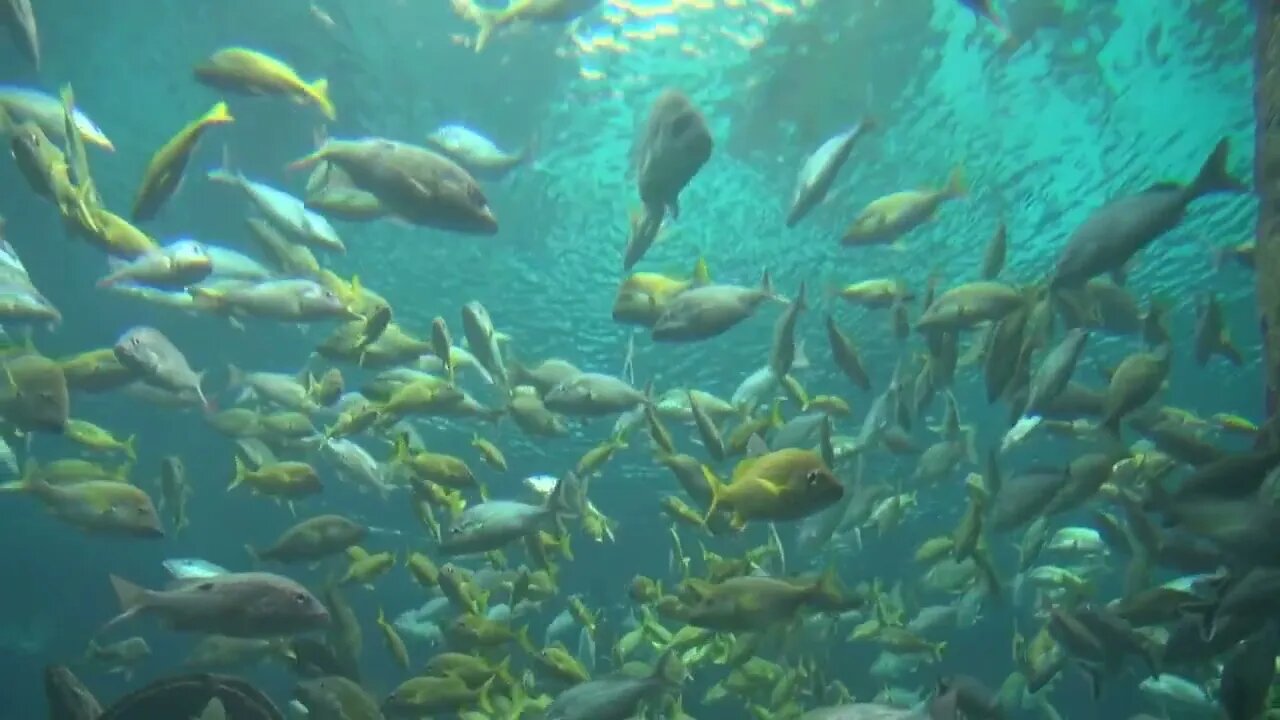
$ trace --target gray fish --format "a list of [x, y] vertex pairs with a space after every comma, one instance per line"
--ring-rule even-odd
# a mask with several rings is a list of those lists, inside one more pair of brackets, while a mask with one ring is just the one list
[[777, 297], [774, 293], [769, 273], [765, 271], [759, 288], [748, 288], [734, 285], [710, 284], [688, 289], [672, 298], [652, 328], [652, 339], [661, 342], [684, 342], [708, 339], [724, 333], [752, 315], [764, 300]]
[[14, 42], [23, 54], [33, 65], [36, 71], [40, 71], [41, 59], [41, 50], [37, 24], [30, 0], [0, 0], [0, 23], [8, 27]]
[[640, 197], [652, 215], [661, 217], [668, 209], [673, 217], [679, 217], [679, 193], [693, 178], [710, 157], [714, 144], [704, 118], [686, 95], [676, 90], [669, 89], [662, 92], [654, 103], [643, 127], [635, 158]]
[[1060, 470], [1038, 470], [1012, 478], [1005, 482], [1001, 492], [995, 499], [990, 516], [993, 528], [997, 531], [1006, 531], [1018, 528], [1031, 521], [1045, 510], [1071, 479], [1068, 474]]
[[112, 575], [110, 579], [122, 608], [122, 613], [107, 623], [103, 631], [137, 615], [155, 615], [176, 631], [226, 635], [234, 637], [276, 637], [322, 629], [329, 624], [329, 612], [321, 602], [299, 583], [283, 576], [260, 572], [227, 574], [184, 582], [166, 590], [149, 590]]
[[66, 665], [48, 665], [44, 671], [44, 689], [50, 717], [62, 720], [95, 720], [103, 714], [103, 708], [91, 692]]
[[1136, 254], [1157, 238], [1180, 224], [1191, 202], [1210, 193], [1243, 193], [1247, 188], [1227, 172], [1229, 141], [1224, 138], [1216, 146], [1190, 184], [1158, 183], [1137, 194], [1116, 199], [1095, 210], [1071, 236], [1058, 259], [1051, 283], [1051, 287], [1075, 287], [1100, 274], [1118, 271]]
[[349, 308], [337, 294], [312, 279], [291, 279], [271, 280], [217, 288], [198, 286], [188, 288], [188, 292], [197, 300], [197, 306], [215, 311], [228, 312], [234, 315], [296, 323], [359, 319], [359, 315]]
[[1224, 665], [1219, 693], [1219, 701], [1225, 713], [1226, 720], [1251, 720], [1264, 716], [1269, 706], [1269, 692], [1276, 675], [1275, 659], [1280, 650], [1280, 636], [1274, 622], [1268, 622], [1262, 631], [1245, 642], [1239, 648]]
[[325, 675], [302, 680], [296, 684], [295, 691], [297, 698], [307, 709], [311, 720], [382, 720], [383, 715], [377, 701], [355, 681], [339, 675]]
[[648, 401], [648, 395], [618, 377], [598, 373], [581, 373], [550, 390], [543, 398], [543, 403], [549, 410], [570, 415], [585, 416], [611, 415], [627, 411]]
[[1025, 412], [1029, 414], [1038, 413], [1040, 409], [1053, 401], [1067, 386], [1070, 381], [1089, 336], [1089, 332], [1081, 328], [1076, 328], [1068, 331], [1062, 341], [1044, 357], [1032, 377]]
[[776, 376], [783, 379], [791, 370], [796, 357], [795, 331], [800, 312], [808, 308], [805, 298], [805, 284], [802, 280], [796, 297], [790, 304], [787, 309], [778, 319], [775, 326], [770, 357], [770, 366]]
[[491, 500], [467, 507], [443, 533], [440, 543], [441, 552], [451, 556], [456, 555], [477, 554], [499, 549], [536, 531], [558, 514], [567, 511], [565, 492], [569, 490], [570, 480], [562, 478], [556, 484], [544, 505], [533, 505], [516, 501], [500, 500]]
[[824, 422], [827, 417], [825, 413], [817, 412], [805, 413], [789, 420], [775, 431], [769, 440], [769, 450], [779, 450], [788, 448], [811, 449], [818, 444]]
[[510, 387], [508, 373], [502, 353], [498, 345], [497, 332], [486, 308], [478, 301], [472, 301], [465, 304], [462, 309], [462, 323], [469, 350], [486, 370], [496, 379], [504, 390]]
[[878, 703], [854, 703], [842, 705], [819, 708], [811, 710], [800, 716], [800, 720], [931, 720], [928, 716], [911, 709], [904, 709]]
[[877, 127], [872, 119], [865, 119], [853, 127], [828, 139], [806, 159], [798, 175], [786, 221], [786, 227], [793, 228], [810, 212], [822, 203], [835, 181], [840, 171], [848, 159], [855, 144], [864, 135]]
[[661, 657], [649, 675], [641, 677], [635, 677], [622, 673], [589, 681], [575, 686], [561, 693], [546, 710], [545, 720], [623, 720], [635, 714], [641, 702], [668, 687], [677, 687], [683, 679], [684, 670], [674, 652], [668, 649]]
[[159, 330], [145, 326], [136, 326], [120, 336], [113, 348], [115, 357], [122, 365], [138, 374], [149, 384], [179, 394], [191, 393], [197, 396], [201, 404], [209, 406], [201, 387], [203, 373], [197, 373], [191, 368], [182, 352]]
[[453, 124], [439, 127], [427, 137], [427, 142], [451, 158], [477, 177], [488, 180], [499, 180], [527, 159], [527, 149], [511, 152], [504, 151], [491, 139], [466, 126]]
[[447, 157], [422, 147], [377, 137], [351, 140], [328, 139], [316, 152], [290, 165], [294, 169], [309, 169], [326, 160], [344, 170], [354, 186], [375, 196], [384, 208], [404, 221], [417, 225], [476, 235], [492, 235], [498, 232], [498, 221], [477, 181], [462, 167]]

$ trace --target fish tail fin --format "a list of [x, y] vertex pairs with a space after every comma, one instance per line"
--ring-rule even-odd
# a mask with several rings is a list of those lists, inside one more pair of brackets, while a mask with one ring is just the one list
[[711, 276], [708, 264], [704, 256], [699, 256], [696, 261], [693, 270], [692, 279], [694, 286], [703, 286], [711, 283]]
[[967, 180], [963, 165], [957, 165], [952, 170], [948, 178], [947, 184], [944, 190], [944, 194], [950, 198], [961, 197], [967, 194], [970, 187]]
[[724, 495], [724, 487], [720, 480], [712, 469], [705, 465], [701, 465], [701, 471], [708, 485], [711, 497], [707, 510], [702, 519], [704, 525], [708, 522], [720, 504]]
[[128, 437], [123, 444], [122, 450], [123, 450], [131, 464], [137, 462], [136, 441], [137, 438], [136, 434]]
[[329, 83], [327, 78], [320, 78], [308, 86], [310, 95], [320, 108], [325, 117], [331, 121], [336, 120], [336, 109], [330, 97], [329, 88]]
[[486, 679], [479, 691], [477, 703], [478, 707], [488, 716], [492, 717], [495, 711], [490, 697], [492, 685], [496, 674]]
[[673, 648], [668, 648], [662, 655], [654, 666], [653, 677], [667, 685], [678, 686], [682, 684], [687, 674], [686, 668]]
[[808, 309], [809, 306], [806, 300], [806, 282], [802, 280], [799, 285], [796, 298], [792, 301], [795, 303], [798, 310], [803, 310]]
[[1222, 192], [1245, 192], [1248, 188], [1244, 183], [1229, 174], [1228, 166], [1230, 144], [1228, 138], [1223, 138], [1217, 144], [1200, 169], [1189, 189], [1192, 197], [1197, 197], [1208, 194]]
[[812, 593], [813, 597], [820, 598], [834, 604], [840, 602], [843, 598], [843, 594], [839, 586], [839, 580], [834, 566], [829, 564], [822, 574], [814, 583], [812, 587]]
[[234, 458], [235, 470], [233, 478], [227, 489], [229, 491], [243, 484], [247, 476], [247, 467], [243, 460], [238, 455]]
[[226, 124], [233, 123], [235, 119], [229, 110], [229, 107], [225, 101], [218, 101], [204, 117], [204, 124]]
[[262, 559], [258, 550], [251, 545], [245, 543], [244, 549], [250, 557], [252, 562], [255, 566], [261, 563]]
[[109, 579], [122, 611], [120, 618], [131, 616], [147, 603], [150, 594], [148, 590], [116, 575], [110, 574]]
[[285, 166], [287, 171], [304, 171], [312, 169], [327, 159], [327, 153], [322, 145], [313, 152]]

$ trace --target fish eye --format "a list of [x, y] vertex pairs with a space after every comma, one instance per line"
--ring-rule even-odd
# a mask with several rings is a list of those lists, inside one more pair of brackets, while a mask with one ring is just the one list
[[297, 592], [293, 594], [293, 598], [295, 602], [300, 605], [306, 603], [308, 597], [303, 593]]
[[818, 485], [822, 475], [821, 471], [815, 469], [809, 471], [806, 475], [806, 482], [808, 486], [813, 487]]
[[141, 346], [141, 337], [135, 336], [130, 339], [130, 344], [135, 347]]

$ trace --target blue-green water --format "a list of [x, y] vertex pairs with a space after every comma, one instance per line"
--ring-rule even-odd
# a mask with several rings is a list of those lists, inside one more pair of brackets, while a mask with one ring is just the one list
[[[502, 36], [479, 55], [451, 39], [472, 32], [443, 2], [328, 0], [333, 30], [318, 21], [306, 2], [46, 0], [37, 4], [45, 58], [38, 76], [8, 45], [0, 44], [0, 83], [75, 88], [78, 103], [110, 134], [117, 151], [92, 154], [94, 176], [109, 207], [127, 208], [150, 153], [218, 97], [192, 80], [190, 68], [220, 46], [243, 43], [285, 58], [306, 77], [328, 76], [340, 119], [324, 128], [331, 136], [379, 135], [418, 143], [438, 124], [463, 121], [510, 147], [537, 143], [533, 163], [485, 189], [503, 227], [493, 238], [473, 238], [387, 223], [338, 225], [350, 252], [325, 262], [342, 276], [356, 275], [391, 301], [401, 325], [423, 334], [436, 314], [455, 321], [464, 301], [482, 300], [521, 358], [563, 357], [588, 370], [618, 372], [632, 331], [610, 320], [629, 208], [637, 204], [627, 162], [637, 120], [664, 86], [685, 90], [706, 114], [717, 144], [711, 160], [682, 196], [682, 215], [640, 268], [681, 274], [701, 254], [717, 280], [750, 285], [765, 267], [785, 294], [804, 280], [817, 289], [875, 276], [897, 276], [920, 288], [933, 270], [949, 285], [976, 277], [984, 244], [1001, 218], [1008, 222], [1011, 253], [1005, 277], [1029, 283], [1045, 275], [1066, 235], [1100, 202], [1162, 179], [1189, 179], [1218, 138], [1230, 138], [1232, 172], [1248, 177], [1252, 156], [1251, 21], [1247, 4], [1230, 0], [1011, 1], [1002, 3], [1016, 30], [1032, 35], [1012, 56], [999, 51], [1000, 36], [957, 3], [942, 0], [822, 1], [787, 18], [754, 5], [674, 12], [678, 37], [631, 41], [629, 53], [577, 57], [561, 28], [533, 28]], [[267, 543], [292, 521], [280, 507], [223, 490], [232, 473], [232, 445], [209, 431], [198, 412], [175, 413], [110, 396], [75, 396], [73, 414], [139, 439], [138, 481], [149, 482], [163, 454], [185, 457], [195, 488], [192, 525], [182, 536], [152, 543], [90, 539], [54, 522], [24, 498], [1, 497], [0, 718], [38, 717], [44, 710], [37, 679], [44, 664], [77, 658], [90, 635], [116, 611], [106, 572], [157, 585], [166, 557], [199, 556], [233, 567], [245, 565], [243, 545]], [[328, 329], [250, 323], [245, 331], [94, 290], [105, 266], [101, 253], [66, 236], [52, 207], [33, 198], [11, 162], [0, 162], [0, 214], [35, 283], [64, 313], [60, 328], [34, 332], [35, 347], [53, 358], [110, 344], [131, 324], [152, 324], [166, 332], [218, 389], [227, 364], [287, 372], [299, 367]], [[1179, 345], [1163, 402], [1201, 413], [1260, 413], [1258, 347], [1251, 275], [1233, 265], [1215, 273], [1209, 250], [1250, 238], [1256, 209], [1249, 198], [1229, 197], [1198, 202], [1186, 222], [1141, 255], [1129, 282], [1136, 295], [1169, 301], [1171, 326], [1189, 335], [1197, 291], [1218, 291], [1248, 363], [1198, 368]], [[302, 177], [282, 168], [311, 149], [320, 117], [289, 103], [231, 98], [237, 122], [205, 137], [181, 192], [146, 230], [159, 240], [188, 236], [247, 250], [243, 199], [201, 177], [227, 153], [244, 173], [301, 192]], [[668, 533], [655, 501], [674, 484], [637, 439], [592, 484], [592, 500], [619, 524], [614, 545], [579, 540], [560, 584], [620, 621], [632, 575], [666, 573]], [[635, 375], [659, 388], [694, 386], [725, 397], [767, 357], [774, 310], [727, 335], [695, 346], [660, 346], [636, 335]], [[940, 184], [954, 165], [964, 166], [972, 190], [898, 248], [842, 249], [836, 238], [858, 208], [889, 191]], [[878, 388], [887, 381], [898, 352], [884, 312], [864, 312], [822, 296], [800, 326], [815, 365], [802, 376], [810, 393], [840, 393], [855, 405], [838, 432], [853, 435], [871, 396], [851, 389], [827, 362], [819, 311], [832, 309], [858, 340]], [[845, 581], [908, 579], [904, 564], [921, 540], [953, 528], [963, 503], [953, 482], [922, 492], [922, 513], [840, 565]], [[859, 146], [829, 200], [794, 231], [782, 227], [796, 169], [821, 140], [868, 114], [883, 128]], [[494, 494], [518, 495], [526, 475], [562, 472], [611, 431], [604, 420], [576, 427], [568, 439], [530, 442], [509, 422], [490, 435], [506, 450], [511, 471], [486, 477]], [[1012, 608], [991, 607], [978, 626], [949, 636], [946, 663], [997, 685], [1008, 674]], [[1116, 682], [1095, 712], [1076, 676], [1067, 674], [1052, 696], [1065, 717], [1125, 717], [1141, 705], [1134, 677]], [[340, 509], [375, 525], [419, 533], [408, 505], [389, 505], [336, 484], [312, 509]], [[1006, 411], [984, 403], [979, 376], [963, 372], [956, 392], [966, 419], [978, 426], [980, 448], [999, 441]], [[399, 571], [353, 600], [366, 620], [382, 605], [397, 612], [421, 602], [421, 592]], [[838, 641], [827, 670], [865, 699], [878, 689], [865, 671], [875, 651]], [[185, 653], [187, 639], [144, 629], [155, 651], [137, 677], [160, 675]], [[379, 694], [401, 680], [367, 622], [365, 672]], [[432, 448], [467, 455], [473, 423], [448, 421], [423, 427]], [[887, 456], [873, 458], [868, 473], [887, 482], [909, 477], [913, 465]], [[1095, 343], [1089, 354], [1099, 364], [1115, 363], [1136, 344], [1121, 337]], [[1064, 461], [1069, 447], [1042, 441], [1009, 462]], [[106, 699], [124, 690], [123, 680], [86, 669], [84, 679]], [[43, 460], [75, 452], [60, 439], [40, 436], [32, 453]], [[288, 673], [270, 666], [254, 674], [266, 687], [287, 693]], [[731, 706], [699, 710], [691, 690], [685, 709], [698, 717], [739, 717]], [[582, 39], [615, 27], [592, 13], [575, 32]], [[726, 39], [729, 32], [760, 33], [761, 46], [750, 51]], [[404, 550], [404, 537], [371, 540], [368, 545]], [[997, 555], [1011, 557], [1009, 538], [996, 538]], [[694, 676], [699, 689], [718, 678], [711, 672]], [[346, 368], [350, 387], [363, 375]]]

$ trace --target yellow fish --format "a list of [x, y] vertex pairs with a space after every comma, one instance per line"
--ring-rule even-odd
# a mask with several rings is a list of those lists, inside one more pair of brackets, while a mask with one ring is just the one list
[[277, 95], [312, 104], [318, 107], [327, 119], [336, 120], [336, 109], [329, 96], [328, 80], [322, 78], [310, 83], [304, 81], [292, 67], [282, 61], [255, 50], [242, 47], [228, 47], [219, 50], [194, 69], [196, 80], [216, 89], [250, 95]]
[[140, 188], [132, 210], [132, 220], [137, 222], [153, 219], [163, 205], [178, 188], [191, 155], [204, 131], [215, 125], [226, 124], [234, 121], [225, 102], [219, 102], [204, 115], [186, 126], [157, 151], [146, 168]]
[[738, 522], [750, 520], [794, 520], [808, 516], [838, 501], [843, 495], [843, 487], [818, 454], [810, 450], [786, 448], [742, 460], [735, 468], [730, 484], [726, 485], [704, 464], [703, 472], [711, 490], [712, 497], [704, 520], [712, 515], [719, 506], [727, 506], [732, 509]]

